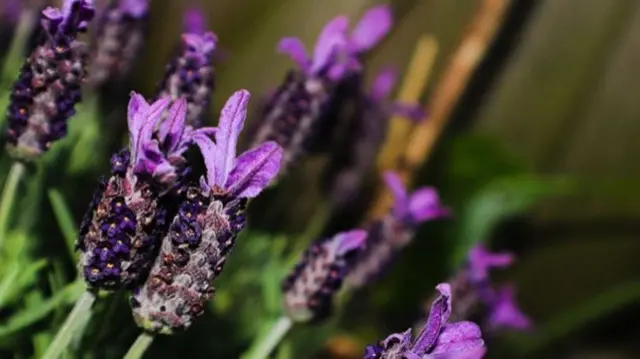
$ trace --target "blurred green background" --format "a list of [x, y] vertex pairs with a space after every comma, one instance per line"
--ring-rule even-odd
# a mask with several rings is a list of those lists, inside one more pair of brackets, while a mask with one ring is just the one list
[[[421, 101], [427, 104], [480, 6], [490, 3], [508, 2], [496, 34], [463, 91], [424, 167], [416, 175], [416, 183], [437, 186], [443, 202], [454, 210], [454, 218], [425, 224], [410, 247], [380, 284], [354, 295], [341, 316], [321, 326], [296, 328], [278, 355], [283, 358], [361, 358], [363, 345], [413, 325], [436, 284], [446, 279], [470, 244], [483, 240], [494, 248], [514, 251], [518, 264], [496, 276], [496, 281], [514, 281], [522, 309], [533, 318], [537, 330], [530, 333], [505, 333], [489, 342], [488, 358], [640, 358], [640, 241], [640, 200], [638, 155], [640, 151], [640, 102], [636, 98], [640, 90], [640, 2], [632, 0], [545, 0], [537, 1], [401, 0], [384, 2], [364, 0], [238, 0], [184, 1], [154, 0], [145, 52], [137, 64], [131, 87], [151, 96], [178, 42], [183, 9], [195, 5], [207, 13], [209, 26], [219, 37], [213, 114], [234, 90], [245, 87], [253, 93], [254, 108], [260, 97], [277, 86], [292, 63], [273, 49], [282, 36], [298, 36], [310, 47], [325, 21], [342, 12], [354, 20], [373, 4], [391, 3], [396, 24], [391, 34], [366, 58], [369, 75], [386, 64], [405, 69], [420, 35], [434, 35], [439, 48], [431, 79]], [[75, 279], [75, 267], [67, 246], [87, 205], [98, 175], [108, 167], [108, 149], [120, 146], [120, 135], [100, 136], [100, 126], [124, 128], [123, 101], [129, 90], [114, 96], [103, 111], [102, 122], [81, 111], [72, 121], [76, 129], [59, 149], [31, 168], [19, 195], [20, 211], [11, 216], [14, 230], [4, 242], [0, 272], [0, 358], [38, 358], [83, 288]], [[188, 333], [156, 340], [147, 358], [235, 358], [279, 311], [278, 281], [288, 269], [296, 244], [309, 240], [303, 236], [322, 200], [317, 175], [327, 159], [317, 156], [310, 158], [258, 208], [273, 206], [279, 210], [266, 225], [248, 226], [218, 283], [219, 291], [208, 312]], [[92, 321], [82, 342], [74, 344], [85, 353], [77, 358], [120, 358], [137, 334], [124, 296], [99, 304], [99, 313]], [[10, 160], [5, 156], [0, 164], [0, 181], [4, 181]]]

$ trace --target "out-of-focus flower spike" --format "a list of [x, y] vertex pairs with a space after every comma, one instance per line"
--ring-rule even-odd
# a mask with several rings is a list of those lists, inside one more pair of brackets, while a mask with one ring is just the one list
[[[128, 122], [130, 137], [129, 147], [112, 157], [112, 169], [110, 177], [99, 185], [80, 229], [77, 246], [82, 252], [80, 262], [87, 285], [92, 291], [115, 291], [137, 285], [140, 279], [145, 278], [156, 255], [160, 240], [166, 233], [169, 219], [164, 196], [177, 185], [178, 173], [185, 160], [179, 157], [191, 141], [184, 130], [184, 101], [175, 103], [169, 108], [170, 100], [166, 97], [149, 104], [140, 94], [132, 93], [128, 106]], [[164, 138], [153, 137], [154, 129], [166, 112], [172, 125]]]
[[[277, 174], [282, 151], [275, 143], [265, 143], [236, 157], [237, 140], [244, 123], [249, 92], [242, 90], [237, 92], [229, 99], [222, 112], [218, 129], [203, 128], [188, 132], [188, 141], [177, 141], [187, 143], [194, 141], [201, 150], [207, 171], [206, 177], [201, 178], [199, 183], [188, 183], [179, 191], [183, 197], [176, 214], [171, 220], [169, 231], [164, 235], [160, 252], [153, 265], [147, 280], [134, 290], [131, 299], [134, 317], [138, 325], [148, 331], [167, 334], [186, 329], [191, 325], [194, 319], [202, 314], [206, 301], [212, 298], [214, 292], [213, 281], [222, 272], [228, 254], [234, 246], [237, 235], [244, 227], [246, 222], [244, 213], [248, 199], [257, 196]], [[176, 119], [171, 126], [161, 127], [159, 131], [160, 137], [172, 138], [172, 133], [179, 133], [179, 123], [184, 123], [183, 119]], [[186, 116], [186, 105], [174, 105], [174, 112]], [[215, 143], [210, 137], [215, 136]]]
[[409, 225], [415, 225], [425, 221], [431, 220], [449, 215], [449, 210], [441, 206], [439, 198], [435, 189], [428, 187], [421, 188], [409, 195], [406, 191], [399, 176], [392, 172], [385, 172], [384, 177], [385, 181], [394, 196], [394, 202], [393, 213], [396, 219]]
[[66, 135], [67, 121], [75, 112], [75, 105], [81, 100], [81, 91], [80, 87], [85, 76], [86, 54], [85, 45], [75, 39], [77, 34], [85, 28], [88, 21], [92, 19], [94, 10], [91, 2], [84, 0], [65, 0], [63, 11], [49, 6], [42, 12], [41, 23], [47, 36], [33, 51], [22, 67], [18, 80], [14, 83], [7, 115], [8, 124], [6, 134], [9, 150], [14, 158], [27, 161], [37, 158], [55, 142]]
[[532, 328], [532, 321], [527, 315], [523, 313], [516, 303], [515, 298], [515, 289], [512, 285], [508, 285], [498, 290], [493, 301], [489, 305], [490, 313], [487, 319], [489, 328], [493, 329], [510, 328], [518, 330], [527, 330]]
[[472, 280], [479, 282], [488, 280], [488, 273], [490, 268], [505, 268], [511, 265], [515, 261], [515, 257], [510, 252], [500, 252], [496, 253], [488, 251], [484, 245], [478, 244], [469, 251], [468, 258], [468, 264], [470, 272], [469, 274]]
[[157, 92], [158, 97], [170, 96], [172, 100], [184, 97], [187, 101], [187, 125], [196, 128], [202, 127], [205, 114], [208, 109], [214, 88], [214, 78], [213, 55], [216, 48], [217, 38], [213, 32], [206, 31], [204, 15], [194, 9], [190, 9], [185, 15], [185, 27], [186, 31], [181, 37], [182, 47], [179, 54], [170, 62]]
[[108, 83], [117, 83], [123, 81], [130, 73], [135, 61], [143, 47], [144, 43], [145, 28], [148, 15], [149, 5], [148, 0], [111, 0], [103, 12], [99, 20], [95, 38], [93, 40], [92, 58], [90, 70], [89, 85], [97, 89]]
[[448, 323], [451, 312], [451, 287], [445, 283], [436, 286], [440, 294], [433, 303], [426, 324], [416, 339], [412, 340], [411, 330], [401, 333], [392, 334], [378, 344], [367, 347], [364, 359], [390, 359], [405, 358], [409, 359], [470, 358], [481, 358], [484, 354], [484, 342], [480, 328], [475, 323], [464, 321]]
[[332, 312], [334, 294], [341, 288], [343, 279], [349, 272], [352, 256], [363, 248], [367, 235], [366, 231], [360, 230], [353, 230], [348, 232], [339, 233], [332, 238], [314, 243], [307, 249], [299, 263], [295, 267], [291, 274], [286, 277], [282, 284], [284, 295], [284, 304], [287, 314], [292, 321], [299, 322], [317, 321], [324, 319]]
[[391, 10], [388, 5], [379, 5], [368, 10], [361, 18], [351, 33], [349, 40], [350, 50], [354, 53], [361, 53], [366, 51], [377, 45], [382, 38], [388, 34], [393, 24], [393, 20]]

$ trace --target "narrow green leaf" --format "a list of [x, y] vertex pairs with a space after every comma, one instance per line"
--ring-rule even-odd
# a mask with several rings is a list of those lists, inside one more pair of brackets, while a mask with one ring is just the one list
[[75, 246], [75, 241], [77, 236], [76, 227], [76, 223], [66, 202], [59, 190], [54, 188], [48, 191], [48, 196], [61, 231], [64, 237], [71, 259], [75, 262], [76, 257]]
[[17, 263], [15, 265], [14, 263], [15, 275], [13, 271], [3, 279], [2, 283], [0, 283], [0, 308], [10, 303], [19, 296], [26, 291], [26, 288], [32, 285], [37, 278], [37, 273], [47, 265], [47, 260], [41, 259], [25, 267]]

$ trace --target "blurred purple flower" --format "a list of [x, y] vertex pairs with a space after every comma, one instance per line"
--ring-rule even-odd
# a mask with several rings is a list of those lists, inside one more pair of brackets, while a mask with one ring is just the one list
[[440, 295], [433, 303], [427, 321], [417, 338], [412, 339], [411, 328], [403, 333], [397, 333], [389, 336], [379, 344], [370, 346], [365, 349], [365, 359], [392, 359], [401, 358], [414, 359], [461, 358], [481, 358], [485, 353], [481, 330], [475, 323], [464, 321], [447, 323], [451, 312], [451, 289], [449, 284], [444, 283], [437, 286]]
[[7, 115], [8, 126], [6, 133], [9, 150], [13, 157], [20, 160], [33, 160], [49, 149], [53, 143], [66, 135], [68, 119], [75, 114], [75, 106], [81, 99], [81, 84], [85, 76], [86, 53], [84, 44], [76, 40], [77, 33], [85, 29], [88, 21], [92, 19], [94, 11], [91, 1], [83, 0], [64, 0], [62, 10], [50, 7], [42, 11], [41, 24], [46, 34], [43, 41], [38, 45], [27, 59], [21, 70], [18, 80], [14, 83]]
[[352, 230], [337, 234], [333, 238], [315, 243], [310, 246], [292, 272], [283, 281], [282, 288], [284, 293], [285, 309], [288, 315], [293, 321], [300, 322], [317, 321], [326, 318], [332, 311], [334, 295], [341, 287], [343, 279], [349, 271], [352, 256], [364, 247], [367, 234], [364, 230]]
[[394, 216], [398, 221], [411, 225], [415, 225], [425, 221], [431, 220], [449, 215], [450, 211], [440, 205], [439, 197], [435, 189], [428, 187], [421, 188], [409, 195], [406, 190], [400, 177], [396, 174], [392, 172], [385, 172], [384, 177], [385, 182], [394, 197], [394, 204], [392, 212]]
[[519, 330], [527, 330], [532, 328], [532, 323], [529, 317], [524, 314], [517, 305], [515, 299], [515, 290], [513, 286], [509, 285], [497, 291], [493, 300], [488, 304], [490, 311], [488, 318], [488, 327], [493, 329], [508, 328]]
[[207, 30], [206, 20], [203, 13], [198, 9], [194, 8], [190, 8], [185, 11], [183, 18], [183, 22], [184, 32], [189, 34], [193, 34], [200, 35], [204, 34]]
[[[233, 247], [238, 234], [245, 226], [244, 210], [248, 199], [257, 196], [277, 174], [282, 153], [281, 149], [273, 142], [267, 142], [236, 157], [237, 141], [244, 124], [249, 96], [248, 91], [242, 90], [235, 93], [227, 102], [222, 111], [218, 127], [215, 131], [208, 128], [195, 130], [188, 135], [200, 148], [207, 170], [206, 177], [201, 178], [199, 184], [190, 183], [181, 190], [182, 200], [176, 215], [172, 218], [169, 231], [163, 239], [160, 253], [152, 267], [148, 279], [139, 287], [134, 290], [131, 300], [134, 317], [139, 326], [153, 332], [168, 334], [188, 328], [196, 317], [203, 313], [205, 302], [214, 296], [213, 282], [223, 269], [228, 254]], [[186, 115], [186, 109], [181, 107], [182, 120], [167, 128], [179, 128]], [[159, 135], [177, 132], [160, 128]], [[180, 140], [173, 140], [177, 148], [180, 153]], [[215, 142], [208, 137], [215, 136]], [[174, 138], [171, 134], [165, 138]], [[161, 148], [172, 148], [168, 145]]]
[[488, 251], [484, 245], [478, 244], [469, 251], [468, 259], [469, 275], [471, 280], [478, 282], [488, 280], [488, 271], [492, 268], [505, 268], [511, 265], [515, 259], [511, 253], [501, 252], [503, 253], [495, 253]]

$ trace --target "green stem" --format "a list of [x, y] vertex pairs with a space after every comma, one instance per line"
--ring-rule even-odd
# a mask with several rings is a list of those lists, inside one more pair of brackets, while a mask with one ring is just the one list
[[255, 342], [245, 354], [240, 359], [266, 359], [282, 340], [291, 328], [293, 324], [290, 318], [286, 316], [282, 316], [276, 321], [267, 334]]
[[58, 359], [68, 347], [73, 338], [82, 333], [76, 333], [78, 329], [84, 326], [88, 320], [91, 314], [91, 310], [92, 306], [95, 301], [95, 295], [92, 293], [87, 291], [78, 299], [75, 305], [44, 354], [41, 359]]
[[142, 332], [138, 337], [134, 343], [124, 357], [124, 359], [140, 359], [151, 344], [154, 338], [154, 336], [146, 332]]
[[9, 219], [11, 215], [13, 206], [15, 199], [18, 185], [25, 171], [25, 165], [20, 162], [14, 162], [11, 168], [6, 182], [4, 188], [0, 202], [0, 248], [1, 250], [4, 240], [6, 239]]

